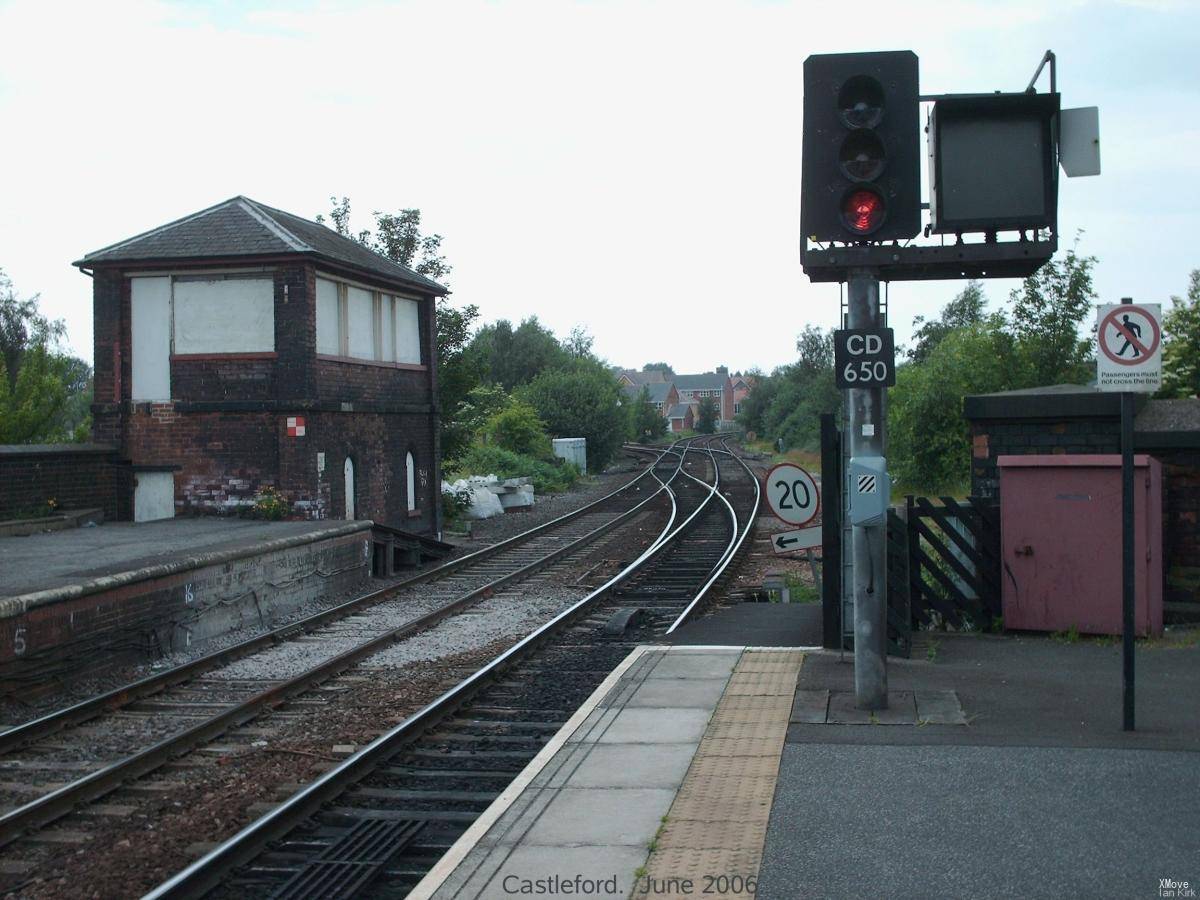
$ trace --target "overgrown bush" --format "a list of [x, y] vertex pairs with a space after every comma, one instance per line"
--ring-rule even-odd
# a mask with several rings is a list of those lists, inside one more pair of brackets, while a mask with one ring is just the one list
[[489, 418], [483, 430], [488, 445], [538, 459], [550, 459], [552, 455], [552, 446], [544, 424], [533, 407], [519, 400], [513, 400], [510, 405]]
[[469, 449], [455, 464], [457, 478], [472, 475], [486, 475], [493, 474], [502, 479], [530, 476], [536, 493], [558, 492], [566, 490], [580, 477], [580, 469], [571, 463], [561, 460], [550, 462], [519, 454], [494, 446], [483, 447], [477, 446]]

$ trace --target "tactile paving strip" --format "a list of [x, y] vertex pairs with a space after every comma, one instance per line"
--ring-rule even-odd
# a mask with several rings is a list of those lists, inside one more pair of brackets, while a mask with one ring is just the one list
[[656, 900], [688, 896], [748, 898], [753, 896], [799, 669], [804, 658], [801, 651], [747, 651], [743, 654], [712, 717], [647, 862], [645, 874], [630, 896], [647, 896], [646, 885]]
[[736, 666], [725, 691], [725, 696], [733, 697], [744, 696], [794, 696], [799, 668], [778, 672], [742, 672]]

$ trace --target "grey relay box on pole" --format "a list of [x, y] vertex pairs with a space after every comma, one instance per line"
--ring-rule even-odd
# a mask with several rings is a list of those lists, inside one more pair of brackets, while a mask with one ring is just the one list
[[886, 458], [877, 456], [850, 457], [848, 468], [849, 519], [853, 526], [881, 525], [885, 522], [891, 494], [891, 480], [886, 468]]

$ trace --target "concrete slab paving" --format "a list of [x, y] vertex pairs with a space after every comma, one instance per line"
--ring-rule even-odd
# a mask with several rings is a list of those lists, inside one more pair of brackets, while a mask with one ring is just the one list
[[564, 787], [542, 812], [537, 821], [526, 833], [511, 836], [500, 843], [563, 847], [584, 846], [588, 847], [645, 844], [648, 835], [652, 837], [675, 795], [675, 788], [582, 788]]
[[600, 744], [591, 746], [585, 758], [564, 781], [569, 787], [675, 788], [682, 780], [695, 753], [695, 745], [691, 743], [662, 743], [649, 749], [643, 745], [615, 744]]
[[627, 707], [700, 708], [711, 710], [715, 707], [725, 689], [728, 678], [695, 678], [689, 679], [652, 677], [640, 686], [627, 703]]
[[631, 743], [635, 744], [658, 743], [699, 742], [704, 733], [711, 715], [711, 709], [657, 707], [653, 708], [627, 708], [620, 711], [597, 740], [603, 743]]

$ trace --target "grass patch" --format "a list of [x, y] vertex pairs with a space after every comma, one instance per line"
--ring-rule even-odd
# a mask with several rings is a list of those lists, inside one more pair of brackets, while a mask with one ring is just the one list
[[819, 586], [804, 581], [798, 574], [788, 572], [785, 576], [785, 582], [788, 587], [790, 602], [808, 604], [821, 602], [821, 594]]

